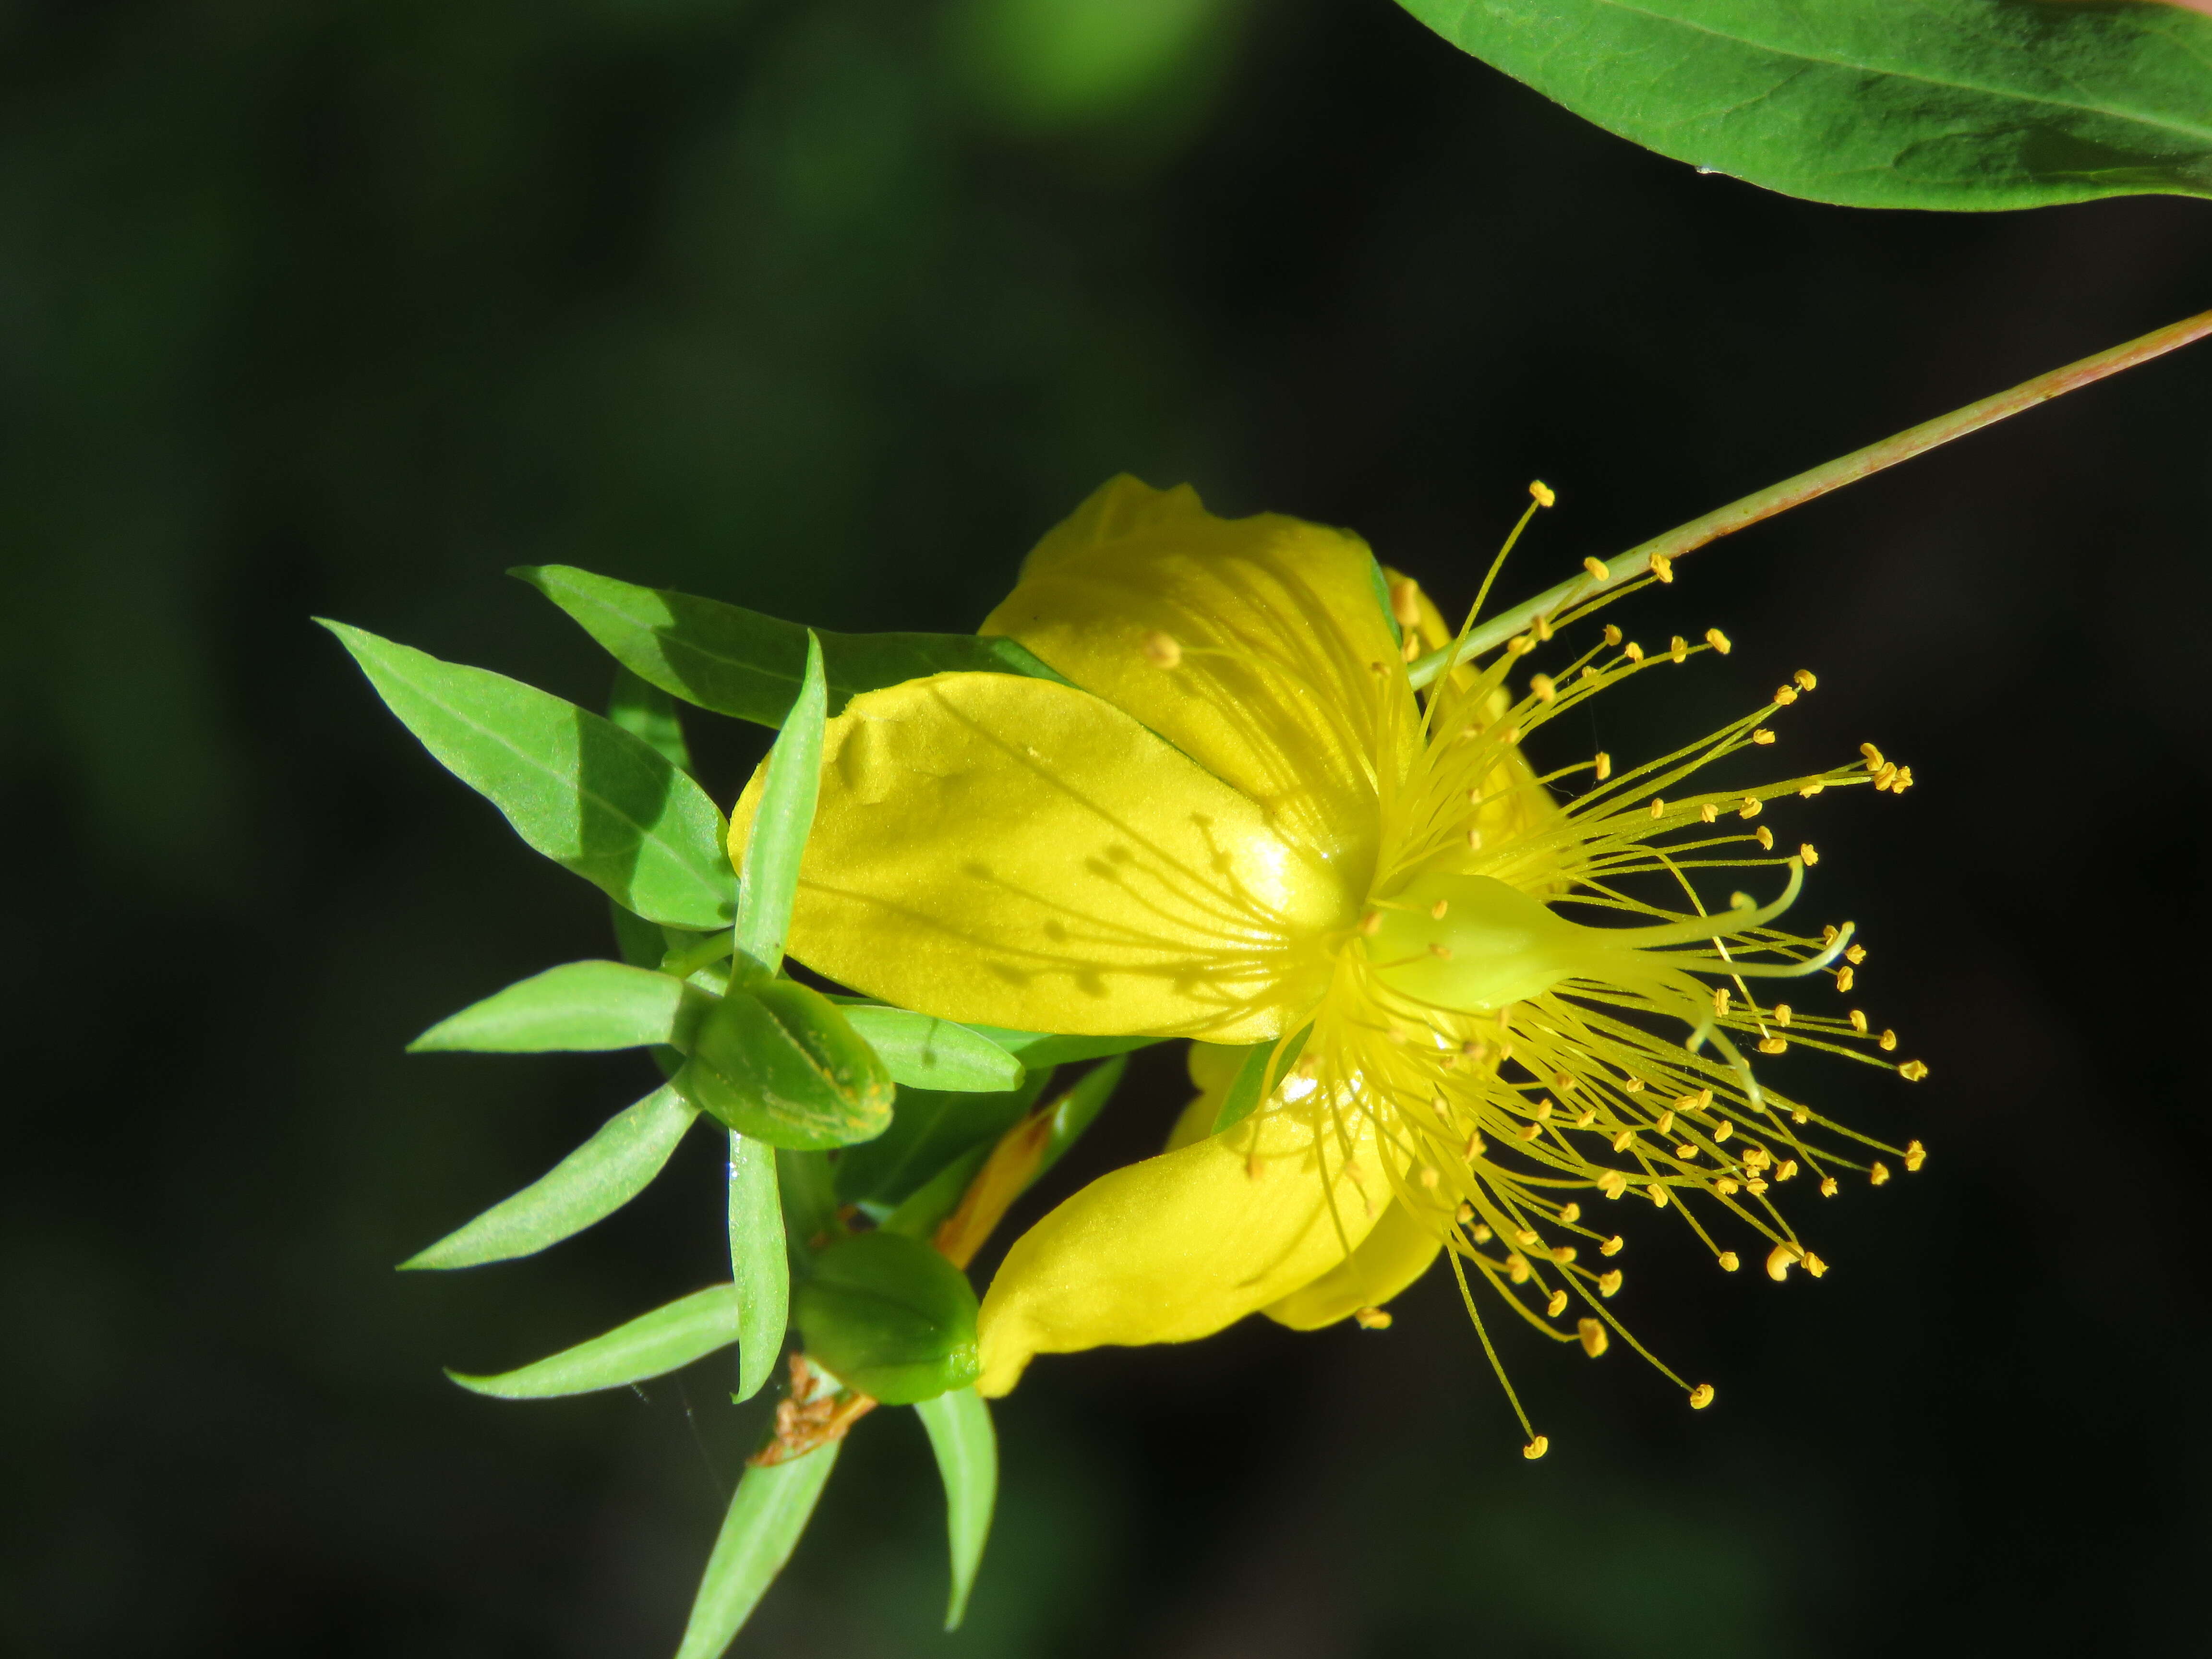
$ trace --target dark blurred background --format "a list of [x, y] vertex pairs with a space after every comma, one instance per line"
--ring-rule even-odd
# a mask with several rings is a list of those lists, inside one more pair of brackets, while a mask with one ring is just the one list
[[[748, 1431], [714, 1363], [635, 1393], [527, 1406], [471, 1399], [438, 1372], [516, 1364], [708, 1281], [720, 1259], [717, 1149], [703, 1135], [629, 1212], [537, 1261], [438, 1279], [392, 1265], [540, 1171], [645, 1085], [639, 1059], [402, 1057], [417, 1030], [516, 976], [608, 948], [599, 896], [528, 853], [386, 715], [311, 611], [598, 702], [606, 661], [505, 567], [562, 560], [842, 628], [972, 628], [1036, 536], [1114, 471], [1346, 526], [1457, 602], [1539, 475], [1561, 491], [1507, 583], [1516, 594], [1801, 467], [2212, 303], [2212, 208], [2154, 198], [1997, 217], [1871, 214], [1796, 203], [1639, 153], [1457, 54], [1382, 0], [222, 0], [158, 5], [11, 6], [0, 21], [0, 607], [7, 1151], [0, 1191], [0, 1650], [27, 1655], [572, 1656], [671, 1652]], [[1698, 1656], [2183, 1652], [2198, 1642], [2208, 1512], [2203, 1018], [2212, 347], [2199, 347], [1698, 554], [1628, 617], [1646, 637], [1721, 623], [1737, 653], [1601, 710], [1612, 750], [1696, 735], [1805, 664], [1823, 675], [1787, 738], [1808, 765], [1874, 737], [1922, 780], [1907, 798], [1833, 797], [1775, 820], [1823, 847], [1812, 913], [1863, 927], [1863, 1000], [1935, 1068], [1917, 1090], [1850, 1067], [1786, 1079], [1877, 1133], [1930, 1145], [1922, 1175], [1796, 1212], [1833, 1272], [1778, 1289], [1645, 1225], [1623, 1311], [1720, 1402], [1699, 1415], [1620, 1348], [1601, 1364], [1507, 1334], [1506, 1358], [1554, 1449], [1531, 1465], [1446, 1279], [1409, 1295], [1388, 1334], [1241, 1328], [1205, 1345], [1045, 1360], [1000, 1411], [1006, 1486], [969, 1629], [941, 1637], [942, 1518], [910, 1414], [863, 1424], [810, 1537], [738, 1650], [812, 1656]], [[1029, 1211], [1158, 1140], [1184, 1091], [1163, 1051]], [[692, 732], [726, 801], [763, 739], [698, 719]]]

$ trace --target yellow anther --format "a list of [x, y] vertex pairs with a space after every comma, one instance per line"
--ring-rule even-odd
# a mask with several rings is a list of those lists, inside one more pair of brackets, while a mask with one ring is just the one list
[[1639, 643], [1631, 641], [1626, 643], [1623, 649], [1624, 657], [1632, 664], [1640, 664], [1644, 659], [1645, 653]]
[[1654, 576], [1662, 583], [1671, 583], [1674, 580], [1672, 560], [1665, 555], [1655, 554], [1650, 556], [1650, 568]]
[[1596, 1184], [1601, 1194], [1608, 1200], [1618, 1200], [1626, 1189], [1627, 1177], [1619, 1170], [1607, 1170], [1599, 1176]]
[[1540, 1132], [1540, 1125], [1534, 1121], [1530, 1121], [1522, 1127], [1518, 1133], [1518, 1138], [1524, 1142], [1532, 1142], [1537, 1139]]
[[1715, 1098], [1714, 1091], [1709, 1087], [1703, 1087], [1696, 1092], [1694, 1105], [1696, 1109], [1710, 1109]]
[[1406, 629], [1418, 629], [1422, 620], [1417, 584], [1410, 579], [1401, 579], [1390, 586], [1389, 592], [1390, 608], [1394, 618]]
[[1674, 662], [1679, 665], [1686, 662], [1688, 651], [1686, 641], [1683, 636], [1677, 635], [1671, 638], [1669, 653]]
[[1869, 1170], [1869, 1183], [1877, 1187], [1887, 1183], [1891, 1177], [1891, 1172], [1884, 1162], [1875, 1160]]
[[1784, 1159], [1775, 1168], [1775, 1179], [1778, 1182], [1785, 1182], [1795, 1177], [1799, 1171], [1799, 1166], [1795, 1159]]
[[1768, 1055], [1777, 1055], [1787, 1051], [1788, 1040], [1779, 1036], [1771, 1036], [1760, 1040], [1756, 1046], [1758, 1053]]
[[1810, 1115], [1808, 1109], [1801, 1106], [1792, 1109], [1791, 1120], [1794, 1124], [1802, 1126], [1808, 1122]]
[[1824, 792], [1826, 786], [1825, 781], [1814, 780], [1808, 782], [1799, 787], [1797, 793], [1802, 799], [1811, 799]]
[[1766, 1257], [1765, 1267], [1767, 1276], [1775, 1282], [1785, 1282], [1790, 1267], [1803, 1260], [1804, 1252], [1800, 1246], [1785, 1242], [1777, 1244]]
[[1431, 941], [1427, 947], [1430, 953], [1437, 958], [1448, 960], [1453, 956], [1452, 947], [1439, 942]]
[[1542, 1435], [1536, 1435], [1522, 1448], [1522, 1454], [1525, 1459], [1531, 1461], [1541, 1459], [1548, 1450], [1548, 1437]]
[[1548, 508], [1556, 504], [1556, 493], [1540, 480], [1531, 481], [1528, 491], [1540, 507]]
[[1597, 1115], [1595, 1109], [1585, 1107], [1577, 1114], [1573, 1126], [1579, 1130], [1588, 1130], [1595, 1122]]
[[1479, 1060], [1486, 1057], [1489, 1051], [1487, 1044], [1478, 1039], [1468, 1039], [1460, 1044], [1460, 1053], [1466, 1057]]
[[1756, 1171], [1766, 1168], [1771, 1161], [1771, 1154], [1765, 1148], [1756, 1145], [1747, 1145], [1740, 1154], [1741, 1161], [1747, 1170]]
[[1887, 765], [1875, 775], [1875, 787], [1878, 793], [1896, 787], [1902, 774], [1899, 769], [1893, 764]]
[[1607, 563], [1593, 556], [1583, 559], [1583, 568], [1595, 581], [1603, 582], [1609, 580], [1611, 573]]
[[1903, 1157], [1904, 1166], [1908, 1172], [1917, 1171], [1925, 1163], [1927, 1154], [1922, 1142], [1916, 1139], [1909, 1142]]
[[1507, 1255], [1505, 1265], [1509, 1279], [1515, 1284], [1525, 1283], [1530, 1276], [1530, 1269], [1525, 1259], [1516, 1252]]
[[1692, 1409], [1701, 1410], [1710, 1406], [1714, 1400], [1716, 1391], [1711, 1383], [1699, 1383], [1689, 1392], [1688, 1401]]
[[1826, 1263], [1816, 1255], [1808, 1252], [1805, 1256], [1802, 1265], [1809, 1274], [1816, 1279], [1824, 1276], [1828, 1268]]
[[1470, 848], [1480, 849], [1483, 842], [1482, 832], [1479, 827], [1470, 826], [1466, 833], [1466, 839]]
[[1663, 1136], [1671, 1132], [1676, 1109], [1694, 1109], [1694, 1097], [1686, 1097], [1674, 1106], [1663, 1111], [1656, 1121], [1655, 1127], [1656, 1133]]
[[1712, 995], [1712, 1005], [1717, 1014], [1725, 1016], [1729, 1011], [1731, 993], [1726, 987], [1714, 988]]
[[1492, 1231], [1486, 1224], [1476, 1223], [1468, 1229], [1470, 1241], [1479, 1245], [1489, 1243], [1495, 1237]]
[[1604, 644], [1609, 647], [1618, 647], [1622, 642], [1624, 636], [1621, 630], [1611, 623], [1604, 625], [1602, 635]]
[[1893, 1030], [1884, 1030], [1877, 1039], [1877, 1047], [1885, 1051], [1893, 1051], [1898, 1045], [1899, 1039]]
[[1772, 699], [1775, 705], [1784, 707], [1794, 704], [1800, 694], [1795, 686], [1785, 685], [1777, 689]]
[[1763, 850], [1771, 851], [1774, 843], [1774, 840], [1771, 828], [1763, 824], [1759, 826], [1754, 832], [1754, 838]]
[[1847, 993], [1851, 989], [1855, 981], [1855, 969], [1847, 965], [1836, 972], [1836, 988], [1838, 993]]
[[1749, 738], [1754, 744], [1769, 745], [1776, 742], [1776, 734], [1771, 729], [1761, 727], [1753, 730]]
[[1578, 1204], [1570, 1201], [1560, 1208], [1557, 1218], [1562, 1225], [1572, 1225], [1578, 1222], [1581, 1212]]
[[1656, 1182], [1647, 1183], [1646, 1192], [1656, 1207], [1665, 1208], [1669, 1200], [1666, 1187]]
[[1565, 1310], [1569, 1299], [1567, 1292], [1563, 1289], [1553, 1291], [1547, 1300], [1545, 1311], [1547, 1317], [1556, 1317]]
[[1834, 1176], [1827, 1176], [1821, 1181], [1819, 1190], [1823, 1197], [1832, 1197], [1838, 1194], [1839, 1185]]
[[1862, 945], [1855, 944], [1846, 949], [1844, 954], [1847, 963], [1854, 966], [1863, 964], [1868, 955], [1866, 948]]
[[1717, 653], [1725, 655], [1732, 650], [1732, 642], [1717, 627], [1707, 629], [1705, 638], [1707, 644]]
[[1595, 781], [1604, 781], [1611, 776], [1612, 766], [1611, 756], [1607, 753], [1601, 750], [1595, 758], [1594, 769]]
[[1425, 1166], [1420, 1170], [1418, 1178], [1419, 1185], [1429, 1191], [1437, 1188], [1440, 1182], [1440, 1173], [1434, 1166]]
[[1549, 704], [1556, 699], [1557, 689], [1555, 681], [1549, 676], [1540, 673], [1532, 677], [1530, 683], [1531, 692], [1540, 703]]
[[1814, 845], [1809, 843], [1801, 843], [1799, 856], [1805, 865], [1808, 866], [1816, 866], [1819, 861], [1819, 855]]
[[1508, 655], [1516, 657], [1527, 653], [1534, 649], [1536, 642], [1531, 635], [1526, 633], [1515, 635], [1507, 641], [1504, 648]]
[[1747, 820], [1758, 817], [1762, 810], [1762, 803], [1755, 797], [1747, 796], [1742, 799], [1738, 815]]
[[1182, 659], [1182, 649], [1178, 641], [1164, 631], [1152, 630], [1146, 635], [1141, 647], [1144, 655], [1156, 665], [1164, 669], [1178, 667]]
[[1734, 1250], [1727, 1250], [1720, 1253], [1717, 1258], [1718, 1264], [1723, 1271], [1733, 1273], [1738, 1271], [1741, 1264], [1739, 1255]]
[[1630, 1077], [1622, 1085], [1625, 1092], [1636, 1093], [1643, 1091], [1645, 1085], [1640, 1078]]
[[1768, 1182], [1763, 1179], [1754, 1178], [1746, 1182], [1746, 1190], [1755, 1196], [1762, 1194], [1767, 1190]]
[[1709, 825], [1717, 821], [1718, 809], [1714, 803], [1707, 802], [1700, 806], [1699, 816], [1702, 822]]
[[1619, 1291], [1624, 1281], [1624, 1276], [1620, 1270], [1614, 1269], [1600, 1275], [1597, 1280], [1597, 1287], [1601, 1297], [1610, 1298]]
[[1714, 1131], [1713, 1137], [1716, 1142], [1726, 1141], [1734, 1132], [1734, 1125], [1727, 1120], [1721, 1120]]
[[1550, 612], [1538, 615], [1532, 624], [1532, 632], [1537, 642], [1548, 642], [1553, 636], [1553, 619]]
[[1899, 1073], [1905, 1080], [1917, 1082], [1924, 1079], [1929, 1074], [1929, 1068], [1925, 1062], [1914, 1059], [1900, 1064], [1898, 1069]]
[[1379, 911], [1370, 911], [1363, 916], [1358, 926], [1358, 931], [1363, 935], [1372, 937], [1378, 933], [1383, 920]]
[[1362, 1328], [1372, 1330], [1388, 1329], [1393, 1322], [1393, 1316], [1385, 1310], [1370, 1306], [1357, 1309], [1352, 1317]]
[[1817, 687], [1817, 677], [1810, 670], [1800, 669], [1793, 674], [1792, 678], [1796, 686], [1802, 690], [1808, 692]]
[[1861, 1035], [1866, 1034], [1869, 1028], [1868, 1018], [1862, 1010], [1853, 1009], [1849, 1012], [1849, 1021], [1855, 1033]]
[[1791, 1023], [1794, 1014], [1791, 1006], [1784, 1003], [1776, 1005], [1772, 1011], [1772, 1018], [1776, 1025], [1786, 1029]]
[[1457, 1224], [1463, 1226], [1472, 1221], [1474, 1213], [1474, 1207], [1470, 1202], [1462, 1200], [1458, 1206], [1455, 1212], [1455, 1218]]
[[1581, 1344], [1587, 1356], [1592, 1358], [1599, 1358], [1606, 1352], [1609, 1343], [1609, 1335], [1602, 1322], [1594, 1317], [1584, 1316], [1578, 1321], [1577, 1330]]
[[1665, 804], [1662, 798], [1654, 797], [1650, 803], [1650, 816], [1654, 819], [1658, 819], [1663, 817], [1665, 812]]
[[1674, 1147], [1674, 1156], [1679, 1159], [1685, 1161], [1694, 1161], [1698, 1154], [1698, 1148], [1692, 1144], [1680, 1143]]
[[1730, 1176], [1721, 1176], [1715, 1181], [1713, 1188], [1717, 1194], [1723, 1198], [1732, 1197], [1739, 1189], [1740, 1183]]
[[1540, 1242], [1540, 1235], [1533, 1229], [1523, 1228], [1516, 1231], [1515, 1236], [1516, 1242], [1524, 1246], [1534, 1246]]
[[1617, 1255], [1625, 1246], [1625, 1237], [1619, 1235], [1614, 1235], [1610, 1237], [1599, 1246], [1601, 1255], [1609, 1257]]
[[1860, 749], [1867, 771], [1871, 774], [1879, 773], [1886, 763], [1881, 753], [1876, 746], [1870, 743], [1862, 743]]

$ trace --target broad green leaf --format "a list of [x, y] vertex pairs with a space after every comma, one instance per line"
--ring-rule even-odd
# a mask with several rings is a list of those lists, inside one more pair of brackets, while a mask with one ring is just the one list
[[673, 1089], [665, 1085], [615, 1116], [545, 1176], [400, 1265], [404, 1269], [452, 1269], [526, 1256], [581, 1231], [627, 1203], [654, 1179], [698, 1112]]
[[877, 1052], [895, 1082], [903, 1086], [969, 1093], [1000, 1093], [1017, 1088], [1025, 1073], [1023, 1063], [985, 1037], [965, 1026], [906, 1010], [869, 1004], [841, 1004], [849, 1025]]
[[1407, 9], [1453, 43], [1610, 131], [1674, 158], [1801, 198], [1857, 206], [1959, 210], [2019, 208], [2148, 191], [2212, 197], [2212, 19], [2172, 5], [2052, 3], [2046, 0], [1400, 0]]
[[809, 633], [801, 690], [766, 760], [766, 775], [744, 854], [735, 927], [734, 962], [751, 977], [773, 980], [781, 969], [805, 844], [811, 828], [818, 796], [826, 696], [819, 642]]
[[771, 1465], [746, 1467], [706, 1567], [676, 1659], [720, 1659], [787, 1561], [805, 1529], [837, 1457], [842, 1441], [833, 1441], [798, 1458]]
[[1056, 1035], [972, 1024], [969, 1028], [1013, 1055], [1031, 1071], [1130, 1052], [1167, 1040], [1152, 1036], [1097, 1036]]
[[[642, 587], [568, 566], [522, 567], [512, 572], [559, 605], [632, 672], [672, 695], [714, 712], [774, 727], [781, 726], [800, 691], [808, 647], [808, 629], [739, 607], [670, 590]], [[1061, 678], [1012, 640], [961, 635], [900, 633], [849, 635], [819, 630], [831, 716], [861, 692], [945, 672], [996, 672], [1057, 680]]]
[[739, 1289], [734, 1285], [718, 1285], [695, 1293], [631, 1321], [599, 1337], [517, 1370], [496, 1375], [467, 1375], [448, 1370], [451, 1380], [477, 1394], [506, 1399], [547, 1398], [621, 1387], [663, 1375], [739, 1340]]
[[660, 689], [644, 681], [626, 668], [617, 665], [609, 700], [608, 718], [612, 723], [647, 743], [673, 766], [689, 775], [695, 771], [676, 702]]
[[727, 826], [703, 790], [644, 740], [566, 701], [489, 671], [449, 663], [344, 624], [322, 620], [357, 661], [389, 708], [441, 763], [491, 801], [530, 847], [596, 884], [623, 906], [655, 922], [706, 930], [728, 924], [735, 915], [735, 885], [724, 847]]
[[874, 1051], [851, 1028], [842, 1011], [819, 993], [787, 979], [731, 989], [702, 1018], [696, 1030], [692, 1058], [676, 1080], [687, 1097], [732, 1129], [774, 1146], [795, 1150], [822, 1150], [874, 1138], [890, 1123], [896, 1088]]
[[1248, 1116], [1271, 1094], [1301, 1053], [1311, 1027], [1307, 1027], [1294, 1034], [1288, 1043], [1284, 1045], [1279, 1062], [1275, 1064], [1276, 1042], [1269, 1042], [1251, 1046], [1218, 1109], [1212, 1130], [1218, 1134]]
[[729, 1139], [727, 1229], [737, 1305], [739, 1373], [735, 1401], [749, 1400], [765, 1384], [781, 1358], [788, 1322], [789, 1269], [778, 1182], [777, 1152], [764, 1144], [732, 1132]]
[[493, 1052], [600, 1051], [660, 1044], [688, 1045], [691, 1028], [712, 1004], [704, 994], [667, 975], [602, 959], [560, 965], [505, 988], [437, 1024], [408, 1045], [410, 1052], [443, 1051]]
[[898, 1090], [891, 1127], [878, 1139], [844, 1149], [836, 1159], [836, 1193], [843, 1202], [875, 1207], [877, 1218], [907, 1198], [953, 1160], [980, 1146], [988, 1147], [1024, 1115], [1048, 1081], [1050, 1072], [1030, 1073], [1020, 1087], [1005, 1092], [988, 1094], [930, 1091], [902, 1086]]
[[854, 1235], [833, 1243], [814, 1258], [811, 1273], [794, 1287], [792, 1312], [807, 1352], [848, 1386], [890, 1404], [910, 1404], [973, 1382], [978, 1371], [975, 1338], [976, 1300], [964, 1274], [930, 1247], [909, 1237], [879, 1231]]
[[945, 1495], [952, 1582], [945, 1627], [949, 1632], [959, 1627], [988, 1537], [994, 1506], [998, 1470], [997, 1448], [988, 1407], [972, 1387], [952, 1390], [914, 1406], [931, 1440]]

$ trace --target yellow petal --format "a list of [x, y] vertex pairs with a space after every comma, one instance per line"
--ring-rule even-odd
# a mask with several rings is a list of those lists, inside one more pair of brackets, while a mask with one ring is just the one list
[[[865, 994], [951, 1019], [1067, 1034], [1209, 1033], [1230, 1041], [1258, 1042], [1313, 1005], [1327, 985], [1323, 935], [1349, 927], [1357, 902], [1329, 870], [1286, 842], [1250, 803], [1121, 711], [1074, 687], [1005, 674], [946, 674], [860, 696], [827, 728], [817, 816], [806, 851], [787, 949], [800, 962]], [[761, 787], [757, 775], [732, 816], [732, 856], [740, 859]]]
[[[1391, 765], [1403, 764], [1411, 699], [1401, 674], [1376, 672], [1397, 659], [1366, 544], [1348, 533], [1270, 514], [1228, 521], [1208, 514], [1188, 486], [1160, 493], [1125, 475], [1107, 483], [1031, 552], [1018, 585], [979, 631], [1013, 637], [1068, 678], [1122, 708], [1265, 809], [1289, 838], [1349, 870], [1355, 885], [1373, 868], [1378, 829], [1374, 765], [1390, 731]], [[1164, 669], [1145, 651], [1153, 633], [1170, 635], [1182, 649], [1178, 666]], [[1404, 705], [1386, 718], [1385, 699]]]
[[1401, 1201], [1394, 1201], [1349, 1257], [1311, 1283], [1263, 1310], [1268, 1317], [1293, 1329], [1311, 1330], [1342, 1320], [1363, 1307], [1381, 1307], [1419, 1279], [1442, 1249], [1443, 1219], [1417, 1216]]
[[1251, 1052], [1249, 1048], [1229, 1047], [1217, 1042], [1193, 1042], [1185, 1063], [1190, 1073], [1190, 1080], [1198, 1085], [1198, 1097], [1184, 1108], [1168, 1133], [1168, 1145], [1161, 1150], [1172, 1152], [1196, 1144], [1213, 1133], [1213, 1120], [1221, 1115], [1221, 1103], [1229, 1097], [1229, 1089], [1244, 1066], [1244, 1056]]
[[1271, 1109], [1220, 1134], [1107, 1174], [1048, 1213], [1012, 1247], [983, 1301], [979, 1324], [981, 1393], [994, 1397], [1011, 1390], [1035, 1354], [1199, 1339], [1277, 1301], [1340, 1263], [1373, 1227], [1368, 1194], [1379, 1212], [1390, 1204], [1372, 1125], [1347, 1120], [1342, 1127], [1352, 1149], [1348, 1174], [1335, 1127], [1316, 1139], [1315, 1112]]

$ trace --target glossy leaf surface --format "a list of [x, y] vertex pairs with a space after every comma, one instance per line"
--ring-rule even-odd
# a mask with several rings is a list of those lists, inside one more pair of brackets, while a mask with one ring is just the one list
[[[672, 695], [710, 710], [773, 727], [781, 726], [800, 692], [807, 651], [806, 629], [740, 607], [667, 589], [647, 588], [565, 565], [518, 568], [514, 573], [556, 603], [632, 672]], [[830, 715], [839, 714], [854, 695], [941, 672], [995, 672], [1052, 679], [1061, 678], [1011, 640], [970, 635], [908, 633], [847, 635], [817, 629], [823, 653]]]
[[717, 1659], [727, 1648], [797, 1546], [834, 1467], [842, 1442], [833, 1441], [804, 1455], [777, 1464], [746, 1467], [708, 1559], [676, 1659]]
[[496, 805], [526, 844], [594, 884], [640, 916], [672, 926], [707, 929], [727, 924], [735, 915], [735, 884], [723, 846], [727, 825], [700, 787], [645, 740], [562, 699], [489, 671], [453, 664], [342, 623], [323, 622], [355, 658], [386, 703], [439, 762]]
[[439, 1023], [409, 1044], [409, 1051], [527, 1052], [614, 1050], [662, 1043], [687, 1044], [691, 1029], [711, 1005], [709, 997], [670, 975], [611, 961], [595, 960], [563, 964], [516, 983]]
[[807, 1352], [850, 1387], [891, 1404], [914, 1403], [971, 1383], [978, 1373], [975, 1339], [976, 1300], [964, 1274], [926, 1244], [903, 1236], [879, 1231], [856, 1235], [834, 1243], [815, 1258], [811, 1275], [794, 1290], [793, 1312]]
[[950, 1632], [960, 1626], [989, 1531], [995, 1500], [998, 1466], [995, 1437], [988, 1406], [972, 1388], [963, 1387], [915, 1405], [930, 1439], [945, 1495], [951, 1583], [945, 1628]]
[[530, 1255], [587, 1228], [629, 1201], [657, 1176], [698, 1112], [672, 1087], [664, 1086], [615, 1116], [544, 1176], [403, 1263], [405, 1269], [452, 1269]]
[[988, 1038], [965, 1026], [906, 1010], [866, 1004], [840, 1004], [849, 1024], [876, 1051], [894, 1081], [903, 1087], [970, 1093], [1000, 1093], [1017, 1088], [1025, 1074], [1023, 1063]]
[[451, 1380], [474, 1392], [503, 1399], [548, 1398], [620, 1387], [670, 1372], [739, 1339], [738, 1291], [733, 1285], [716, 1285], [629, 1322], [601, 1336], [522, 1368], [495, 1375], [467, 1375], [448, 1370]]
[[692, 1058], [677, 1080], [690, 1098], [734, 1130], [773, 1146], [794, 1150], [821, 1150], [872, 1139], [890, 1123], [896, 1087], [872, 1049], [854, 1031], [839, 1008], [812, 989], [786, 979], [732, 990], [710, 1010], [696, 1028]]
[[1801, 198], [1859, 206], [1960, 210], [2019, 208], [2148, 191], [2212, 197], [2212, 19], [2172, 5], [2055, 3], [2051, 0], [1400, 0], [1411, 12], [1455, 44], [1597, 124], [1667, 155]]

